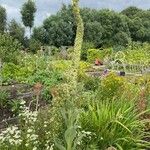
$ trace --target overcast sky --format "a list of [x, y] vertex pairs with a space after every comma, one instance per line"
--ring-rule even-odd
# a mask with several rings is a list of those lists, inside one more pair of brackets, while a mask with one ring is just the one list
[[[100, 9], [101, 8], [106, 8], [113, 9], [119, 11], [129, 6], [136, 6], [140, 8], [147, 9], [149, 9], [150, 7], [150, 0], [80, 0], [80, 5], [83, 7], [88, 7]], [[62, 3], [64, 3], [68, 4], [71, 0], [36, 0], [37, 10], [35, 21], [35, 23], [37, 26], [41, 24], [44, 19], [50, 15], [55, 13], [59, 10], [62, 5]], [[1, 5], [6, 8], [8, 17], [9, 20], [14, 18], [18, 21], [22, 20], [21, 19], [20, 13], [20, 9], [22, 5], [26, 0], [0, 0], [0, 5]]]

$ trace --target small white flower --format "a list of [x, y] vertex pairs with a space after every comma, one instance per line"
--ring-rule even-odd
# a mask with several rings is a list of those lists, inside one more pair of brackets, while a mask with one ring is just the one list
[[32, 129], [28, 129], [27, 131], [28, 133], [32, 133], [34, 131]]
[[37, 147], [34, 147], [33, 150], [37, 150]]

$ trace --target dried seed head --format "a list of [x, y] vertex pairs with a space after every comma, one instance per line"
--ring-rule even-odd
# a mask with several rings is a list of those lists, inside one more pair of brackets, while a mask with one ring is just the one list
[[35, 84], [33, 88], [35, 96], [36, 95], [40, 95], [42, 88], [42, 84], [38, 82], [38, 83]]

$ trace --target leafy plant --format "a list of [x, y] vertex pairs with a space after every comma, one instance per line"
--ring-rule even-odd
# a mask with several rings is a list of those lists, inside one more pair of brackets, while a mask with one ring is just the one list
[[43, 100], [44, 100], [49, 103], [52, 101], [52, 96], [50, 92], [50, 88], [48, 87], [47, 87], [43, 89], [41, 95]]
[[86, 90], [90, 90], [94, 91], [98, 89], [100, 85], [100, 79], [99, 78], [87, 77], [86, 77], [83, 82], [84, 82], [84, 87]]
[[15, 40], [10, 36], [7, 34], [0, 34], [0, 57], [2, 60], [2, 62], [12, 62], [17, 63], [17, 59], [19, 52], [22, 48], [21, 44], [16, 40]]
[[33, 39], [30, 39], [29, 43], [29, 47], [30, 51], [34, 53], [38, 51], [39, 50], [40, 50], [42, 44], [38, 41], [32, 38]]
[[62, 81], [62, 77], [60, 73], [57, 71], [41, 70], [39, 70], [34, 73], [36, 74], [34, 74], [29, 78], [28, 79], [28, 83], [32, 84], [33, 85], [38, 82], [39, 82], [44, 85], [47, 86], [49, 86], [50, 87], [55, 85]]
[[20, 110], [20, 107], [24, 105], [25, 103], [26, 102], [19, 100], [15, 99], [13, 100], [8, 102], [9, 107], [10, 107], [12, 112], [16, 115], [18, 115]]
[[56, 140], [55, 141], [55, 146], [60, 150], [76, 150], [79, 142], [81, 142], [82, 139], [84, 135], [82, 133], [78, 133], [77, 129], [78, 129], [77, 123], [78, 119], [78, 111], [76, 110], [72, 110], [74, 111], [70, 110], [67, 111], [65, 110], [62, 111], [63, 118], [65, 121], [66, 130], [64, 134], [64, 145], [62, 144], [61, 143], [58, 139]]
[[126, 81], [123, 77], [120, 77], [113, 73], [108, 74], [103, 80], [102, 79], [101, 86], [99, 86], [98, 93], [97, 93], [99, 98], [100, 97], [102, 97], [100, 98], [104, 100], [106, 99], [110, 99], [110, 101], [113, 97], [117, 97], [122, 96], [120, 95], [124, 92]]
[[89, 131], [93, 134], [92, 135], [91, 140], [85, 141], [86, 145], [95, 143], [101, 150], [102, 150], [106, 149], [111, 146], [121, 150], [124, 149], [138, 149], [146, 147], [149, 147], [149, 143], [143, 140], [145, 135], [146, 137], [147, 135], [144, 131], [144, 121], [140, 120], [139, 119], [140, 114], [138, 114], [135, 108], [135, 101], [131, 100], [129, 100], [124, 97], [124, 98], [115, 99], [110, 102], [110, 101], [103, 101], [98, 102], [98, 101], [93, 102], [93, 104], [89, 104], [88, 110], [83, 111], [81, 115], [80, 121], [82, 129], [82, 130]]
[[96, 60], [95, 59], [105, 60], [103, 59], [106, 57], [110, 57], [110, 56], [112, 53], [112, 49], [110, 48], [108, 49], [89, 49], [87, 53], [87, 58], [88, 62], [92, 62]]
[[8, 98], [9, 96], [7, 92], [5, 91], [0, 91], [0, 107], [3, 108], [7, 107], [8, 105]]

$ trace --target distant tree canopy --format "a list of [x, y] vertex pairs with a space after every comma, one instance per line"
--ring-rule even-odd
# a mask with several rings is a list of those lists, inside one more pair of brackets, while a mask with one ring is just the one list
[[8, 31], [11, 36], [19, 41], [19, 42], [23, 44], [24, 40], [25, 31], [24, 27], [20, 26], [22, 25], [18, 23], [13, 19], [8, 25]]
[[6, 24], [7, 18], [6, 9], [1, 6], [0, 7], [0, 33], [4, 33], [4, 32], [6, 28]]
[[[105, 47], [117, 45], [126, 46], [132, 41], [146, 42], [150, 42], [150, 11], [146, 10], [139, 9], [135, 7], [130, 7], [126, 9], [119, 13], [111, 10], [106, 9], [98, 10], [94, 9], [86, 8], [81, 9], [81, 13], [84, 23], [85, 31], [84, 38], [84, 42], [92, 42], [95, 46], [96, 47]], [[68, 6], [64, 5], [63, 6], [59, 12], [55, 15], [53, 15], [49, 17], [43, 22], [43, 26], [39, 28], [35, 28], [32, 36], [37, 40], [41, 42], [49, 45], [53, 45], [58, 47], [64, 45], [64, 46], [68, 46], [73, 45], [74, 40], [75, 36], [76, 26], [74, 21], [74, 17], [72, 13], [72, 9], [71, 5]]]
[[29, 1], [25, 2], [22, 8], [21, 13], [22, 17], [22, 21], [25, 26], [30, 28], [30, 33], [31, 31], [32, 26], [33, 28], [34, 23], [34, 19], [35, 13], [37, 9], [36, 8], [35, 2], [32, 0], [27, 0]]

